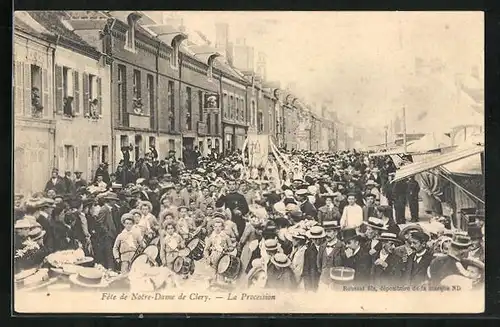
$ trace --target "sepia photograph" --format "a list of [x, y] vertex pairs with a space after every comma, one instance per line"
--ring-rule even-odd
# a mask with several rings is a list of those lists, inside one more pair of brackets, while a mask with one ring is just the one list
[[176, 314], [409, 313], [479, 313], [485, 311], [484, 64], [484, 12], [324, 11], [15, 11], [13, 19], [13, 201], [12, 283], [13, 313]]

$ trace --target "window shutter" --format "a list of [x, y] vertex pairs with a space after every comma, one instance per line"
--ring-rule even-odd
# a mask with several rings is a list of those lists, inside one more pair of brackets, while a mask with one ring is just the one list
[[55, 68], [55, 80], [56, 90], [55, 94], [56, 98], [56, 113], [58, 114], [62, 114], [63, 110], [63, 86], [62, 69], [64, 69], [60, 66], [56, 65]]
[[90, 110], [89, 105], [89, 77], [87, 73], [83, 73], [83, 111], [84, 115], [88, 115]]
[[134, 113], [133, 106], [133, 102], [132, 100], [134, 95], [133, 90], [134, 80], [134, 70], [132, 69], [127, 69], [125, 74], [126, 88], [125, 86], [127, 96], [129, 96], [131, 100], [127, 100], [124, 104], [128, 113]]
[[32, 106], [31, 105], [31, 65], [27, 63], [24, 63], [24, 113], [28, 115], [31, 115]]
[[64, 169], [64, 162], [65, 164], [64, 158], [65, 160], [64, 151], [64, 147], [62, 146], [60, 146], [58, 150], [59, 154], [58, 155], [58, 164], [57, 169], [58, 167], [60, 171]]
[[43, 110], [43, 116], [45, 116], [49, 114], [49, 91], [48, 74], [48, 70], [44, 68], [43, 70], [42, 68], [42, 88], [43, 92], [42, 96]]
[[101, 79], [100, 77], [96, 77], [97, 92], [98, 106], [98, 114], [101, 115], [102, 115], [102, 84]]
[[74, 71], [73, 80], [74, 90], [73, 94], [74, 96], [73, 105], [75, 115], [80, 113], [80, 92], [79, 79], [79, 75], [78, 71]]
[[14, 73], [15, 71], [14, 79], [14, 83], [13, 83], [15, 87], [14, 100], [15, 113], [19, 115], [19, 114], [22, 115], [23, 113], [24, 98], [23, 93], [23, 81], [24, 75], [23, 77], [24, 68], [23, 63], [19, 62], [15, 62]]

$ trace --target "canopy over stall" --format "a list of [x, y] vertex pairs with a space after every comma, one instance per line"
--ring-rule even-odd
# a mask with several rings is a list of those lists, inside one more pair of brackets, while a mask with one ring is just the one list
[[395, 176], [394, 181], [398, 181], [422, 172], [445, 165], [450, 164], [455, 162], [484, 152], [484, 145], [471, 145], [466, 147], [458, 148], [455, 150], [448, 153], [437, 156], [423, 162], [414, 163], [403, 166], [397, 171]]

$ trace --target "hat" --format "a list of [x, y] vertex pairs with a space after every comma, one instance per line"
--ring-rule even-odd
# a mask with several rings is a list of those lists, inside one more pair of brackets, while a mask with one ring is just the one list
[[338, 192], [328, 192], [330, 193], [326, 193], [320, 194], [321, 197], [325, 199], [330, 198], [335, 198], [339, 195], [341, 194]]
[[330, 221], [324, 221], [322, 225], [326, 232], [326, 230], [339, 230], [341, 228], [337, 220], [334, 220]]
[[276, 253], [275, 255], [271, 257], [271, 261], [275, 266], [283, 268], [288, 267], [291, 265], [291, 260], [285, 254], [281, 253]]
[[306, 236], [310, 239], [317, 239], [324, 238], [326, 235], [324, 228], [320, 226], [313, 226], [306, 232]]
[[378, 167], [374, 167], [374, 168], [370, 170], [373, 172], [378, 172], [376, 173], [380, 172], [379, 168]]
[[330, 278], [335, 281], [341, 282], [352, 281], [354, 280], [355, 272], [355, 270], [351, 268], [345, 267], [333, 267], [331, 268], [330, 269]]
[[472, 240], [482, 239], [483, 238], [483, 234], [480, 227], [476, 224], [469, 224], [467, 230], [467, 232], [469, 236], [471, 239]]
[[182, 205], [178, 207], [177, 206], [177, 211], [180, 212], [182, 208], [183, 209], [189, 210], [190, 209], [186, 206]]
[[381, 241], [391, 241], [395, 243], [401, 244], [403, 243], [401, 239], [400, 239], [397, 237], [399, 236], [394, 233], [384, 232], [377, 238]]
[[348, 242], [349, 240], [359, 238], [359, 236], [355, 228], [351, 228], [347, 229], [344, 229], [342, 232], [342, 238], [344, 242]]
[[365, 184], [367, 186], [369, 185], [374, 186], [378, 186], [379, 184], [372, 180], [368, 180]]
[[175, 184], [170, 182], [168, 183], [162, 184], [161, 187], [162, 190], [175, 189]]
[[212, 219], [212, 224], [214, 225], [216, 223], [221, 223], [224, 227], [225, 222], [224, 224], [224, 219], [219, 217], [216, 217]]
[[36, 241], [42, 238], [46, 233], [41, 227], [37, 227], [33, 229], [29, 232], [29, 237], [34, 241]]
[[83, 268], [79, 269], [77, 274], [71, 275], [69, 276], [70, 281], [79, 286], [84, 287], [91, 288], [95, 288], [106, 287], [109, 283], [103, 278], [104, 274], [101, 270], [92, 267], [92, 268], [89, 267]]
[[295, 194], [299, 196], [308, 195], [309, 195], [309, 191], [306, 189], [300, 189], [295, 192]]
[[296, 228], [288, 228], [286, 233], [285, 234], [285, 239], [286, 237], [289, 241], [293, 241], [293, 239], [298, 239], [305, 240], [306, 236], [305, 238], [306, 231], [304, 229]]
[[485, 270], [485, 265], [482, 261], [472, 258], [466, 258], [461, 260], [461, 263], [464, 267], [466, 269], [470, 266], [472, 266], [478, 268], [483, 275]]
[[466, 248], [470, 246], [471, 244], [471, 239], [466, 233], [460, 232], [456, 232], [453, 236], [451, 243], [451, 246], [458, 248]]
[[82, 174], [83, 172], [77, 169], [77, 170], [74, 171], [75, 174]]
[[146, 206], [150, 209], [148, 210], [151, 211], [153, 210], [153, 206], [151, 202], [149, 201], [139, 201], [138, 205], [137, 203], [137, 208], [140, 209], [141, 207], [145, 205]]
[[303, 213], [299, 210], [295, 210], [291, 212], [290, 211], [289, 215], [291, 219], [295, 222], [301, 221], [303, 217]]
[[278, 250], [278, 241], [274, 239], [266, 239], [264, 243], [265, 249], [268, 251], [273, 251]]
[[383, 220], [375, 217], [369, 217], [367, 221], [363, 223], [375, 229], [380, 230], [387, 230], [387, 226], [388, 225], [384, 224]]
[[317, 193], [317, 187], [313, 185], [312, 185], [308, 187], [307, 190], [311, 195], [313, 195]]
[[144, 183], [145, 181], [145, 179], [144, 178], [140, 178], [136, 180], [136, 184], [138, 185]]
[[28, 229], [36, 226], [28, 219], [24, 218], [22, 219], [20, 219], [15, 222], [14, 229]]
[[108, 200], [112, 200], [119, 201], [119, 199], [117, 195], [115, 194], [117, 193], [110, 192], [108, 193], [102, 197], [103, 199]]
[[[411, 237], [416, 240], [417, 240], [421, 243], [424, 244], [428, 242], [430, 238], [430, 236], [424, 232], [420, 230], [415, 230], [415, 231], [411, 233]], [[401, 236], [401, 233], [400, 234]]]
[[133, 214], [129, 213], [126, 213], [121, 216], [121, 224], [124, 225], [125, 221], [128, 220], [132, 220], [133, 223], [134, 221], [134, 219]]
[[41, 199], [40, 208], [44, 208], [55, 207], [55, 201], [53, 199], [47, 198], [43, 198]]
[[400, 238], [404, 239], [404, 235], [407, 233], [417, 232], [423, 232], [423, 230], [421, 226], [416, 224], [409, 224], [409, 225], [405, 227], [400, 231], [399, 236]]

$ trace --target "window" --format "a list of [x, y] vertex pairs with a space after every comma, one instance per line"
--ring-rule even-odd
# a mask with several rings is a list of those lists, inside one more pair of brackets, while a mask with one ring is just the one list
[[223, 117], [225, 118], [229, 118], [229, 113], [230, 109], [229, 108], [228, 97], [226, 93], [224, 93], [223, 100], [224, 115]]
[[230, 112], [229, 113], [229, 117], [230, 119], [234, 119], [234, 98], [231, 94], [230, 99], [229, 108]]
[[209, 113], [208, 112], [206, 121], [207, 127], [207, 133], [210, 134], [211, 134], [212, 129], [211, 126], [211, 116], [213, 116]]
[[215, 134], [219, 134], [219, 114], [216, 113], [214, 119], [215, 120], [214, 123]]
[[203, 93], [202, 91], [198, 91], [198, 95], [199, 111], [199, 121], [202, 122], [204, 121], [203, 101]]
[[238, 97], [236, 97], [235, 100], [235, 119], [238, 120], [240, 115], [240, 111], [239, 102], [240, 101]]
[[127, 18], [127, 22], [129, 26], [126, 35], [126, 42], [125, 49], [129, 51], [135, 52], [135, 34], [136, 24], [140, 16], [135, 13], [131, 13]]
[[144, 114], [143, 104], [141, 96], [142, 96], [141, 91], [141, 72], [138, 70], [134, 70], [133, 73], [133, 109], [135, 114], [140, 115]]
[[36, 65], [31, 65], [31, 100], [32, 114], [36, 116], [41, 115], [43, 110], [42, 93], [42, 68]]
[[242, 121], [248, 121], [247, 112], [246, 103], [245, 99], [242, 99]]
[[118, 86], [118, 101], [119, 115], [123, 115], [127, 112], [126, 105], [127, 94], [126, 89], [126, 67], [123, 65], [118, 65], [118, 78], [117, 82]]
[[169, 139], [171, 140], [168, 140], [169, 147], [169, 151], [175, 151], [175, 140]]
[[186, 87], [186, 110], [187, 108], [186, 117], [186, 128], [187, 130], [191, 130], [192, 128], [192, 104], [191, 93], [191, 89], [190, 87]]
[[148, 100], [147, 98], [148, 109], [149, 109], [148, 113], [151, 114], [154, 112], [154, 104], [155, 100], [154, 95], [154, 79], [153, 75], [149, 74], [147, 76], [147, 94]]
[[65, 145], [64, 148], [64, 154], [65, 170], [68, 171], [72, 171], [72, 173], [75, 169], [75, 150], [73, 146], [69, 145]]
[[183, 37], [179, 35], [173, 39], [171, 44], [172, 46], [172, 50], [171, 59], [170, 63], [172, 68], [176, 69], [178, 68], [179, 58], [179, 49], [183, 39]]
[[109, 162], [109, 147], [107, 145], [103, 145], [101, 149], [101, 162]]
[[256, 104], [254, 100], [252, 100], [251, 117], [251, 124], [254, 126], [256, 126], [256, 114], [257, 116]]
[[63, 84], [63, 113], [65, 116], [74, 117], [73, 104], [74, 98], [74, 94], [73, 71], [67, 67], [63, 67], [63, 80], [62, 78]]
[[123, 147], [128, 147], [129, 145], [129, 139], [127, 135], [121, 135], [120, 138], [120, 146]]
[[258, 132], [261, 133], [262, 133], [264, 129], [263, 114], [264, 113], [260, 112], [258, 113], [257, 114], [257, 124]]
[[174, 86], [174, 82], [169, 80], [168, 85], [168, 101], [169, 111], [168, 118], [170, 122], [170, 130], [173, 131], [175, 130], [175, 111], [174, 107], [175, 107]]

